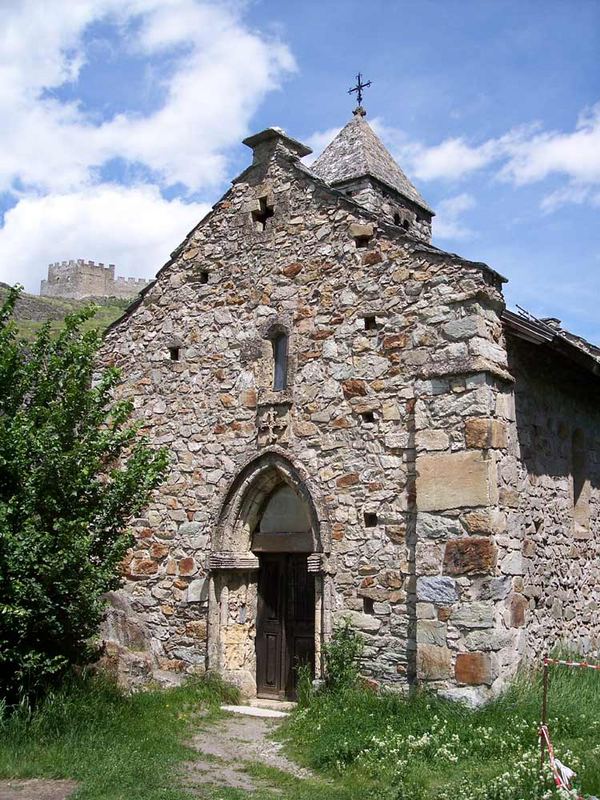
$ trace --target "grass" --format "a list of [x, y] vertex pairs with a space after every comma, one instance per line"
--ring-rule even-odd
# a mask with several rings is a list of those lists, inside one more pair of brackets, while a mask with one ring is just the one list
[[[363, 690], [317, 694], [307, 707], [296, 712], [281, 730], [291, 754], [301, 763], [333, 778], [340, 778], [349, 783], [378, 786], [380, 800], [538, 800], [539, 745], [537, 735], [541, 704], [541, 688], [539, 675], [522, 675], [504, 695], [485, 707], [474, 711], [421, 692], [407, 698], [391, 694], [376, 695]], [[585, 795], [600, 793], [600, 675], [595, 672], [555, 667], [552, 675], [549, 712], [551, 733], [558, 758], [577, 771]]]
[[[112, 684], [97, 677], [73, 683], [47, 699], [32, 716], [20, 711], [0, 722], [0, 778], [69, 778], [80, 782], [76, 800], [183, 800], [191, 796], [178, 786], [177, 766], [197, 754], [184, 744], [191, 731], [200, 724], [217, 719], [220, 714], [219, 705], [224, 702], [237, 702], [237, 692], [212, 679], [195, 680], [181, 687], [165, 691], [150, 691], [126, 696]], [[197, 712], [203, 709], [201, 721]]]
[[[123, 302], [117, 301], [113, 303], [109, 302], [99, 305], [97, 302], [97, 310], [93, 317], [85, 322], [82, 326], [82, 330], [97, 328], [101, 330], [105, 329], [123, 314], [124, 310], [131, 301]], [[64, 314], [62, 319], [50, 319], [50, 328], [53, 333], [57, 333], [62, 329], [64, 317], [82, 307], [85, 303], [73, 303], [57, 301], [53, 298], [43, 298], [49, 307], [54, 307], [58, 313]], [[16, 321], [19, 334], [29, 341], [33, 340], [37, 332], [45, 322], [39, 319], [28, 319], [21, 316]], [[48, 304], [48, 300], [53, 301]]]
[[[278, 731], [291, 757], [314, 771], [313, 779], [301, 779], [259, 763], [249, 763], [244, 770], [256, 780], [257, 790], [250, 795], [238, 789], [198, 784], [192, 796], [182, 783], [182, 763], [198, 755], [185, 744], [200, 725], [216, 723], [221, 716], [220, 703], [237, 701], [237, 693], [214, 679], [197, 679], [181, 687], [126, 696], [113, 685], [99, 678], [77, 681], [47, 699], [33, 715], [20, 712], [0, 722], [0, 778], [71, 778], [79, 783], [76, 800], [190, 800], [191, 796], [212, 800], [270, 800], [281, 797], [306, 800], [539, 800], [537, 731], [541, 701], [540, 676], [523, 674], [501, 698], [475, 711], [422, 692], [405, 698], [396, 694], [354, 690], [313, 693], [307, 706], [297, 709]], [[600, 674], [589, 671], [570, 671], [557, 667], [552, 672], [549, 709], [550, 727], [558, 758], [578, 770], [585, 795], [600, 793]], [[219, 763], [217, 759], [214, 779], [218, 783]], [[544, 798], [555, 797], [550, 790]]]

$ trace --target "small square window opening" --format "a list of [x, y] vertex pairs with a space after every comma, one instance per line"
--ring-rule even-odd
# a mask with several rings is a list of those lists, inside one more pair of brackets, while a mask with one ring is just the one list
[[201, 271], [199, 274], [199, 282], [202, 284], [207, 284], [209, 279], [209, 275], [208, 271]]
[[170, 359], [173, 361], [179, 361], [180, 359], [180, 348], [177, 346], [172, 346], [168, 348], [169, 350]]
[[375, 422], [375, 415], [373, 411], [366, 411], [361, 413], [361, 418], [364, 423], [368, 423], [370, 424]]
[[374, 601], [372, 598], [364, 597], [363, 600], [363, 610], [365, 614], [374, 615]]
[[358, 236], [356, 237], [355, 238], [355, 242], [356, 248], [367, 248], [371, 237], [367, 236]]
[[372, 512], [364, 512], [364, 521], [365, 527], [370, 528], [376, 527], [378, 519], [376, 513]]
[[364, 316], [364, 329], [370, 331], [378, 329], [378, 326], [376, 316], [372, 315]]
[[266, 230], [268, 220], [274, 216], [274, 209], [273, 205], [268, 203], [267, 197], [261, 197], [259, 200], [259, 208], [253, 211], [252, 212], [252, 217], [255, 223], [257, 230], [262, 231]]

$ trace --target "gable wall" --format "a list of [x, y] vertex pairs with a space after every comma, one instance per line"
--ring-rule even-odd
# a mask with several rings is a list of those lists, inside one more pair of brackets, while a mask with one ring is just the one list
[[[136, 415], [155, 444], [170, 448], [172, 469], [144, 518], [136, 521], [137, 541], [126, 562], [126, 588], [119, 601], [126, 611], [113, 614], [107, 625], [115, 658], [133, 637], [139, 655], [120, 659], [128, 681], [150, 669], [183, 673], [206, 665], [208, 584], [206, 567], [215, 527], [228, 486], [246, 463], [269, 448], [282, 452], [311, 480], [314, 501], [326, 519], [332, 616], [348, 614], [367, 642], [364, 672], [393, 686], [419, 677], [442, 686], [454, 685], [458, 651], [479, 651], [482, 637], [468, 643], [468, 633], [497, 626], [497, 605], [480, 573], [495, 574], [495, 557], [464, 575], [446, 576], [445, 550], [448, 540], [472, 536], [493, 542], [495, 534], [495, 452], [504, 442], [468, 437], [478, 417], [487, 431], [495, 416], [499, 390], [494, 373], [503, 374], [505, 355], [498, 315], [503, 303], [494, 277], [480, 268], [428, 249], [402, 234], [378, 230], [367, 249], [357, 249], [350, 233], [352, 223], [372, 223], [372, 218], [304, 176], [281, 151], [265, 172], [260, 166], [246, 173], [189, 238], [138, 308], [106, 336], [104, 359], [124, 369], [123, 396], [133, 397]], [[227, 659], [251, 671], [254, 620], [239, 611], [255, 602], [255, 578], [246, 575], [221, 611], [228, 631]], [[273, 323], [290, 329], [290, 391], [279, 396], [271, 392], [271, 348], [266, 336]], [[438, 487], [465, 462], [474, 469], [473, 491], [440, 498]], [[250, 214], [262, 194], [276, 207], [266, 231], [257, 231]], [[364, 331], [364, 314], [376, 314], [380, 330]], [[488, 685], [496, 678], [486, 664], [485, 675], [466, 681]], [[267, 418], [272, 409], [280, 425], [273, 440]], [[366, 528], [363, 512], [375, 511], [379, 524]], [[374, 600], [374, 614], [363, 614], [363, 597]], [[180, 361], [170, 361], [168, 347], [180, 346]], [[374, 424], [362, 420], [365, 410], [375, 412]], [[208, 284], [199, 282], [203, 270], [209, 270]]]

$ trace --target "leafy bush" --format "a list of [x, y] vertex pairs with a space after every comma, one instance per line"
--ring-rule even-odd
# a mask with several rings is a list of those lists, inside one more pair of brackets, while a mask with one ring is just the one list
[[112, 401], [112, 393], [120, 378], [117, 370], [110, 368], [95, 376], [97, 354], [101, 339], [97, 331], [82, 331], [82, 326], [94, 313], [88, 308], [67, 318], [60, 333], [53, 337], [47, 324], [38, 332], [32, 344], [18, 338], [11, 316], [19, 291], [11, 289], [0, 311], [0, 697], [13, 704], [23, 697], [32, 698], [63, 674], [70, 665], [85, 664], [96, 656], [90, 640], [97, 631], [104, 607], [103, 594], [119, 585], [119, 566], [132, 538], [125, 529], [128, 518], [142, 509], [167, 468], [166, 452], [152, 450], [129, 421], [132, 404]]
[[331, 639], [324, 647], [323, 651], [325, 670], [325, 682], [326, 688], [332, 691], [341, 691], [354, 688], [358, 685], [360, 674], [360, 661], [364, 647], [362, 638], [352, 627], [347, 619], [335, 626]]

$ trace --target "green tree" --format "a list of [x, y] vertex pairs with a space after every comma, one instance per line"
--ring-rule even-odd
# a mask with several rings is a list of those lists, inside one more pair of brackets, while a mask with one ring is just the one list
[[11, 318], [20, 289], [10, 289], [0, 310], [0, 697], [12, 703], [22, 698], [34, 698], [72, 666], [88, 663], [98, 655], [93, 641], [104, 611], [103, 593], [120, 585], [120, 563], [133, 538], [126, 522], [147, 504], [150, 493], [160, 482], [168, 464], [166, 451], [151, 449], [139, 432], [139, 426], [130, 421], [131, 403], [113, 400], [113, 390], [120, 380], [118, 370], [110, 367], [97, 373], [97, 355], [102, 336], [95, 330], [83, 332], [82, 326], [94, 313], [90, 307], [67, 318], [59, 335], [52, 335], [48, 326], [41, 328], [32, 344], [21, 339]]

